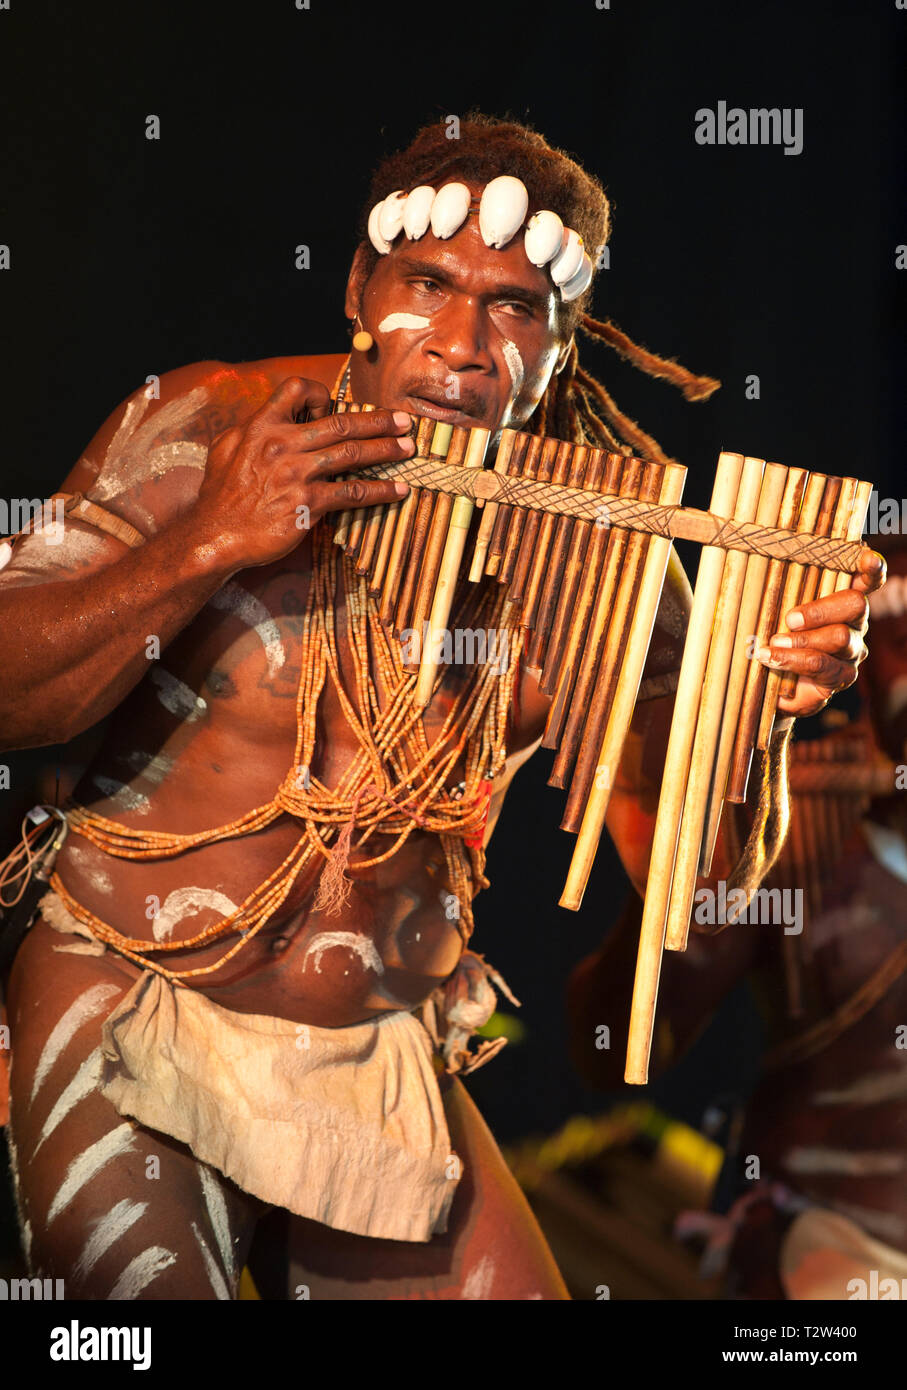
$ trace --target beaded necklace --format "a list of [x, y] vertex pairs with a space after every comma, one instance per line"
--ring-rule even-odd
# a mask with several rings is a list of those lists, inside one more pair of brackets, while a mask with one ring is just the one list
[[[67, 813], [70, 829], [112, 857], [137, 860], [169, 859], [197, 846], [256, 833], [287, 813], [303, 823], [303, 833], [283, 862], [231, 913], [186, 940], [154, 941], [124, 936], [75, 900], [56, 872], [49, 881], [71, 914], [107, 946], [176, 983], [220, 969], [270, 921], [288, 897], [300, 874], [321, 856], [324, 862], [313, 907], [333, 916], [342, 909], [352, 887], [347, 871], [351, 850], [361, 850], [375, 832], [395, 837], [388, 850], [354, 862], [355, 871], [370, 869], [395, 855], [416, 827], [438, 835], [444, 850], [449, 881], [458, 909], [457, 924], [465, 943], [473, 929], [471, 897], [487, 883], [482, 843], [493, 781], [505, 764], [508, 721], [524, 638], [503, 587], [492, 581], [462, 586], [456, 611], [456, 628], [496, 630], [505, 643], [506, 660], [475, 665], [468, 673], [435, 740], [429, 744], [422, 715], [413, 702], [417, 676], [404, 670], [400, 648], [380, 621], [375, 600], [367, 593], [367, 582], [333, 542], [329, 525], [318, 523], [312, 531], [312, 575], [302, 627], [300, 677], [296, 705], [296, 738], [293, 762], [271, 801], [226, 824], [188, 835], [137, 829], [76, 806]], [[329, 788], [312, 774], [319, 699], [329, 681], [359, 746], [336, 788]], [[152, 958], [155, 954], [201, 948], [225, 936], [239, 933], [238, 939], [213, 964], [172, 972]], [[353, 691], [345, 689], [334, 614], [339, 595], [346, 613], [346, 635], [354, 671]], [[463, 781], [451, 789], [446, 781], [462, 758], [466, 766]]]

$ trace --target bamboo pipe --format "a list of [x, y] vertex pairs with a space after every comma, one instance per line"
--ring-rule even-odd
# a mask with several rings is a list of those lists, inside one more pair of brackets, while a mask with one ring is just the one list
[[[503, 556], [511, 517], [515, 508], [509, 504], [486, 503], [486, 511], [492, 506], [497, 508], [490, 540], [485, 568], [485, 573], [490, 576], [497, 576]], [[514, 439], [506, 471], [507, 476], [521, 476], [525, 458], [532, 435], [520, 432]]]
[[[429, 529], [421, 572], [416, 592], [411, 625], [421, 640], [425, 624], [428, 620], [454, 502], [453, 495], [440, 493], [436, 497], [436, 502]], [[462, 427], [454, 427], [447, 458], [449, 465], [458, 467], [462, 466], [469, 440], [469, 430]], [[405, 663], [405, 669], [410, 673], [418, 671], [420, 662]]]
[[[471, 582], [479, 582], [484, 572], [490, 546], [501, 504], [492, 501], [485, 506], [476, 538], [468, 577]], [[517, 431], [506, 429], [502, 431], [494, 465], [494, 471], [506, 475], [518, 436]]]
[[[712, 619], [724, 569], [725, 553], [712, 546], [702, 550], [680, 673], [656, 819], [634, 985], [625, 1078], [628, 1083], [642, 1084], [646, 1082], [672, 878], [682, 805], [710, 639]], [[710, 509], [719, 515], [728, 516], [733, 507], [743, 467], [742, 455], [723, 452], [719, 458]]]
[[[570, 557], [573, 553], [573, 541], [580, 524], [575, 518], [558, 517], [550, 567], [541, 592], [535, 622], [535, 634], [528, 653], [527, 662], [530, 667], [541, 669], [544, 663], [548, 642], [559, 606], [560, 597], [571, 585]], [[574, 453], [567, 485], [581, 487], [586, 486], [589, 480], [593, 451], [587, 446], [578, 446]]]
[[[426, 489], [421, 492], [416, 510], [412, 535], [395, 611], [394, 632], [396, 636], [411, 625], [412, 609], [436, 499], [430, 491]], [[438, 422], [435, 427], [429, 447], [429, 457], [440, 462], [446, 461], [452, 436], [453, 427], [449, 424]]]
[[[379, 616], [382, 623], [392, 626], [401, 577], [408, 550], [419, 501], [420, 488], [412, 487], [407, 497], [403, 499], [397, 516], [389, 519], [393, 534], [379, 598]], [[416, 455], [422, 458], [427, 455], [437, 422], [426, 417], [419, 420], [416, 435]]]
[[[710, 788], [716, 768], [716, 756], [727, 699], [737, 621], [751, 557], [741, 552], [729, 552], [726, 559], [712, 625], [712, 632], [681, 816], [666, 927], [665, 947], [670, 950], [686, 950]], [[765, 460], [745, 457], [733, 517], [738, 520], [751, 521], [756, 517], [765, 469]]]
[[[655, 536], [649, 547], [630, 632], [608, 721], [600, 747], [598, 768], [602, 775], [597, 775], [590, 791], [560, 903], [562, 907], [579, 911], [604, 824], [610, 798], [635, 708], [641, 679], [658, 610], [671, 549], [671, 540]], [[661, 496], [667, 505], [680, 502], [687, 470], [678, 464], [666, 464], [664, 470]]]
[[[740, 718], [746, 681], [751, 665], [751, 645], [756, 634], [760, 608], [770, 561], [766, 556], [749, 555], [734, 641], [732, 661], [713, 777], [706, 814], [706, 826], [699, 870], [702, 875], [709, 875], [716, 844], [733, 749]], [[789, 471], [781, 465], [768, 462], [765, 469], [756, 516], [757, 523], [773, 526], [778, 525]]]
[[[420, 668], [414, 695], [415, 707], [424, 708], [432, 698], [438, 663], [436, 658], [437, 640], [446, 631], [451, 609], [461, 561], [474, 506], [471, 499], [459, 495], [454, 502], [429, 620], [427, 635], [421, 651]], [[463, 465], [467, 468], [482, 468], [490, 437], [490, 431], [479, 426], [471, 430]]]

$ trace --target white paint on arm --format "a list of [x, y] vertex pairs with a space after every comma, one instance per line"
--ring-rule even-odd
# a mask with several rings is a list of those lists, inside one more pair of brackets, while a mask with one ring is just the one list
[[177, 440], [152, 448], [155, 439], [165, 432], [186, 426], [210, 398], [208, 387], [198, 387], [164, 406], [141, 425], [148, 402], [143, 392], [139, 398], [128, 403], [122, 420], [107, 451], [101, 470], [91, 489], [91, 497], [100, 502], [115, 498], [150, 478], [160, 476], [180, 466], [204, 470], [207, 457], [207, 447], [188, 440]]

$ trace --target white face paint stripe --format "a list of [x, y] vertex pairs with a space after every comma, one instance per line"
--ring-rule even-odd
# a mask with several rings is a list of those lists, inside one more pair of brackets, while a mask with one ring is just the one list
[[151, 671], [151, 680], [158, 690], [158, 700], [172, 714], [188, 723], [196, 722], [207, 711], [207, 702], [201, 697], [196, 695], [188, 686], [159, 665], [155, 665]]
[[119, 1202], [104, 1216], [97, 1222], [91, 1235], [88, 1239], [73, 1269], [73, 1278], [77, 1283], [84, 1280], [98, 1261], [114, 1243], [122, 1237], [148, 1209], [149, 1202], [137, 1203], [124, 1199]]
[[316, 973], [320, 973], [320, 962], [323, 952], [334, 947], [341, 947], [349, 950], [359, 956], [366, 968], [373, 968], [379, 976], [384, 973], [384, 965], [374, 943], [370, 938], [358, 933], [336, 931], [317, 934], [308, 945], [303, 958], [302, 967], [304, 971], [310, 954], [314, 954], [314, 964]]
[[232, 1282], [236, 1275], [234, 1253], [231, 1238], [227, 1208], [223, 1190], [212, 1169], [207, 1165], [198, 1163], [200, 1179], [207, 1210], [228, 1279]]
[[110, 1000], [122, 992], [120, 985], [100, 984], [88, 989], [67, 1009], [53, 1029], [44, 1046], [35, 1071], [30, 1098], [32, 1102], [55, 1061], [77, 1032], [86, 1022], [102, 1013]]
[[430, 321], [427, 317], [419, 316], [403, 312], [395, 312], [385, 317], [378, 326], [378, 332], [387, 333], [400, 329], [418, 330], [429, 326]]
[[150, 803], [146, 797], [120, 781], [101, 775], [93, 775], [91, 780], [98, 789], [106, 796], [115, 801], [125, 810], [142, 814], [147, 814], [150, 809]]
[[267, 608], [260, 600], [234, 581], [228, 581], [209, 601], [210, 606], [230, 613], [256, 633], [263, 645], [268, 665], [268, 675], [272, 678], [285, 663], [286, 657], [278, 624]]
[[47, 1217], [48, 1226], [65, 1209], [83, 1187], [105, 1166], [119, 1156], [135, 1150], [136, 1142], [132, 1124], [124, 1123], [85, 1150], [70, 1163], [63, 1182], [52, 1202]]
[[524, 366], [522, 358], [518, 349], [512, 341], [505, 338], [502, 342], [502, 351], [511, 377], [514, 397], [518, 396], [524, 380]]
[[188, 887], [175, 890], [169, 894], [152, 924], [153, 934], [158, 941], [170, 938], [176, 924], [188, 917], [195, 916], [205, 908], [211, 908], [225, 917], [238, 911], [238, 905], [221, 892], [195, 887]]
[[486, 1300], [490, 1298], [490, 1291], [494, 1279], [495, 1267], [491, 1257], [486, 1255], [479, 1262], [470, 1272], [464, 1281], [460, 1298], [464, 1300]]
[[134, 1258], [126, 1267], [115, 1283], [106, 1301], [129, 1301], [137, 1299], [139, 1294], [157, 1277], [176, 1262], [177, 1257], [175, 1253], [159, 1246], [154, 1246]]
[[199, 1246], [210, 1282], [218, 1300], [231, 1301], [231, 1296], [226, 1283], [207, 1244], [196, 1223], [192, 1222], [191, 1227]]
[[43, 1126], [38, 1140], [32, 1154], [33, 1160], [43, 1144], [77, 1103], [95, 1090], [100, 1079], [103, 1063], [101, 1047], [97, 1047], [82, 1064], [53, 1107]]

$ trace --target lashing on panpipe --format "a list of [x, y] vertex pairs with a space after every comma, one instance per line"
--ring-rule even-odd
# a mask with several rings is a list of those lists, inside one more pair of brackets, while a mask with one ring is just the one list
[[[638, 695], [674, 539], [692, 540], [703, 546], [677, 685], [644, 906], [627, 1053], [627, 1082], [646, 1082], [663, 950], [685, 950], [697, 878], [709, 874], [724, 801], [743, 802], [754, 750], [768, 748], [779, 696], [796, 686], [752, 658], [794, 606], [848, 586], [865, 548], [860, 543], [872, 485], [722, 452], [707, 512], [680, 505], [687, 469], [508, 429], [502, 430], [493, 469], [484, 466], [491, 433], [414, 416], [415, 456], [392, 464], [362, 468], [361, 477], [403, 479], [412, 489], [401, 502], [342, 512], [335, 535], [378, 603], [381, 619], [399, 636], [405, 629], [423, 633], [415, 692], [417, 706], [428, 705], [438, 677], [439, 652], [461, 570], [474, 583], [491, 576], [507, 587], [513, 615], [527, 633], [528, 663], [540, 669], [540, 688], [552, 701], [542, 744], [556, 753], [549, 783], [568, 790], [562, 828], [577, 834], [576, 844], [560, 905], [578, 911], [589, 878]], [[482, 512], [468, 551], [467, 544], [476, 509]]]

